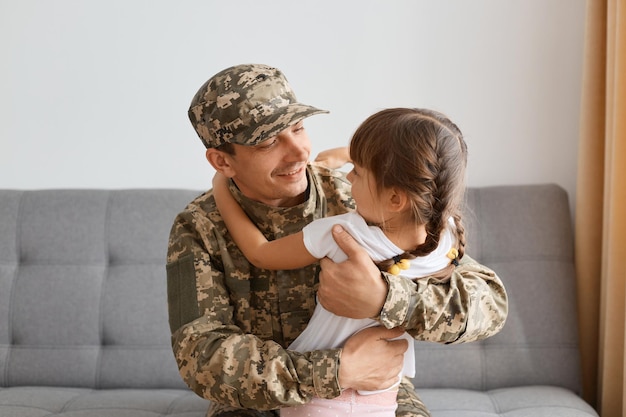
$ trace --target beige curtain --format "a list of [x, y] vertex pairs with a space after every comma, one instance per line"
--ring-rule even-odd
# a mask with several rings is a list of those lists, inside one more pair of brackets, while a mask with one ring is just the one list
[[626, 310], [626, 8], [626, 0], [587, 0], [585, 48], [576, 207], [576, 257], [578, 280], [581, 351], [583, 370], [583, 397], [598, 410], [602, 417], [626, 417], [626, 360], [625, 326]]

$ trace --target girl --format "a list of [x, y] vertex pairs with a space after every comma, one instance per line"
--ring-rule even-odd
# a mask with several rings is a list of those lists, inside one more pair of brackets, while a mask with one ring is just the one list
[[[250, 262], [260, 268], [277, 270], [301, 268], [327, 256], [338, 263], [347, 257], [336, 244], [331, 234], [332, 225], [340, 224], [362, 245], [381, 270], [395, 275], [400, 274], [415, 280], [428, 276], [446, 279], [463, 256], [465, 243], [464, 230], [461, 220], [461, 204], [465, 189], [464, 180], [467, 157], [467, 149], [460, 130], [444, 114], [424, 109], [395, 108], [380, 111], [364, 121], [354, 134], [350, 143], [349, 154], [354, 169], [346, 176], [352, 185], [352, 195], [356, 204], [356, 212], [315, 220], [300, 232], [269, 242], [247, 217], [228, 189], [228, 180], [218, 175], [214, 180], [214, 194], [218, 208], [235, 242]], [[315, 398], [307, 404], [281, 409], [281, 416], [294, 417], [313, 415], [356, 415], [395, 416], [397, 383], [392, 389], [373, 392], [344, 391], [340, 397], [330, 400]], [[352, 319], [336, 316], [318, 304], [307, 328], [288, 348], [294, 350], [307, 351], [340, 347], [354, 332], [379, 323], [372, 319]], [[413, 346], [410, 342], [405, 355], [403, 374], [412, 378], [415, 371]], [[408, 341], [414, 341], [405, 333]]]

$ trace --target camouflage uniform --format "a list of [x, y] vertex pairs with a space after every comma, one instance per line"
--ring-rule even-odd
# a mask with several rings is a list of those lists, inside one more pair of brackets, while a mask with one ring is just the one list
[[[176, 218], [170, 234], [167, 263], [169, 315], [173, 350], [183, 380], [200, 396], [213, 401], [207, 416], [277, 416], [279, 407], [301, 404], [315, 396], [329, 399], [339, 396], [338, 372], [341, 348], [301, 353], [285, 349], [305, 328], [314, 311], [319, 269], [317, 264], [291, 271], [270, 271], [256, 268], [247, 261], [231, 239], [216, 207], [212, 192], [208, 191], [194, 200]], [[507, 312], [506, 295], [499, 279], [494, 273], [465, 256], [450, 280], [445, 282], [423, 279], [416, 283], [406, 278], [382, 274], [389, 287], [387, 299], [378, 319], [386, 327], [404, 326], [416, 339], [443, 342], [462, 342], [489, 337], [502, 327]], [[298, 103], [283, 75], [274, 68], [258, 65], [244, 65], [230, 68], [219, 73], [202, 86], [192, 101], [188, 116], [206, 147], [217, 147], [224, 143], [257, 144], [307, 116], [325, 111]], [[249, 217], [270, 240], [294, 233], [314, 219], [343, 213], [354, 208], [345, 174], [310, 164], [307, 171], [309, 185], [305, 202], [294, 207], [280, 208], [268, 206], [248, 199], [233, 185], [231, 191]], [[397, 416], [416, 417], [430, 415], [405, 377], [399, 391]]]

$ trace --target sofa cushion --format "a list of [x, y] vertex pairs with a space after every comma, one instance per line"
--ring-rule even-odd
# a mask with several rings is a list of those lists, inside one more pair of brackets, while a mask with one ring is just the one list
[[18, 191], [4, 190], [0, 199], [0, 386], [55, 386], [95, 388], [185, 388], [172, 355], [168, 323], [165, 278], [165, 261], [169, 231], [175, 215], [199, 193], [191, 191], [173, 190], [58, 190]]
[[205, 417], [209, 403], [188, 390], [162, 389], [129, 389], [97, 390], [82, 388], [45, 387], [10, 387], [0, 389], [0, 415], [4, 417], [37, 417], [41, 416], [76, 417]]
[[505, 326], [497, 335], [482, 341], [457, 345], [443, 345], [421, 342], [415, 344], [417, 369], [414, 381], [417, 388], [457, 388], [477, 390], [490, 390], [502, 387], [533, 385], [552, 385], [566, 388], [580, 394], [580, 377], [572, 225], [567, 194], [562, 188], [552, 184], [540, 185], [469, 188], [467, 195], [467, 206], [465, 218], [468, 240], [466, 249], [469, 255], [496, 271], [504, 283], [509, 299], [509, 312]]
[[560, 387], [535, 385], [531, 386], [504, 388], [485, 391], [477, 391], [446, 388], [417, 390], [434, 417], [544, 417], [588, 417], [597, 416], [596, 411], [571, 391]]

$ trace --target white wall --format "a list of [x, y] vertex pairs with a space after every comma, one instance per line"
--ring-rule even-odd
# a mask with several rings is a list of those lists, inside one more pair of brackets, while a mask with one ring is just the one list
[[311, 117], [306, 124], [317, 151], [346, 144], [357, 125], [368, 115], [384, 107], [398, 106], [433, 107], [446, 113], [463, 129], [470, 149], [469, 185], [555, 182], [567, 189], [572, 198], [575, 187], [585, 0], [340, 0], [293, 1], [289, 0], [188, 1], [142, 0], [0, 0], [0, 188], [208, 188], [212, 171], [204, 159], [204, 149], [187, 120], [186, 111], [196, 89], [214, 73], [232, 64], [254, 62], [277, 66], [285, 72], [301, 101], [331, 110], [331, 114]]

